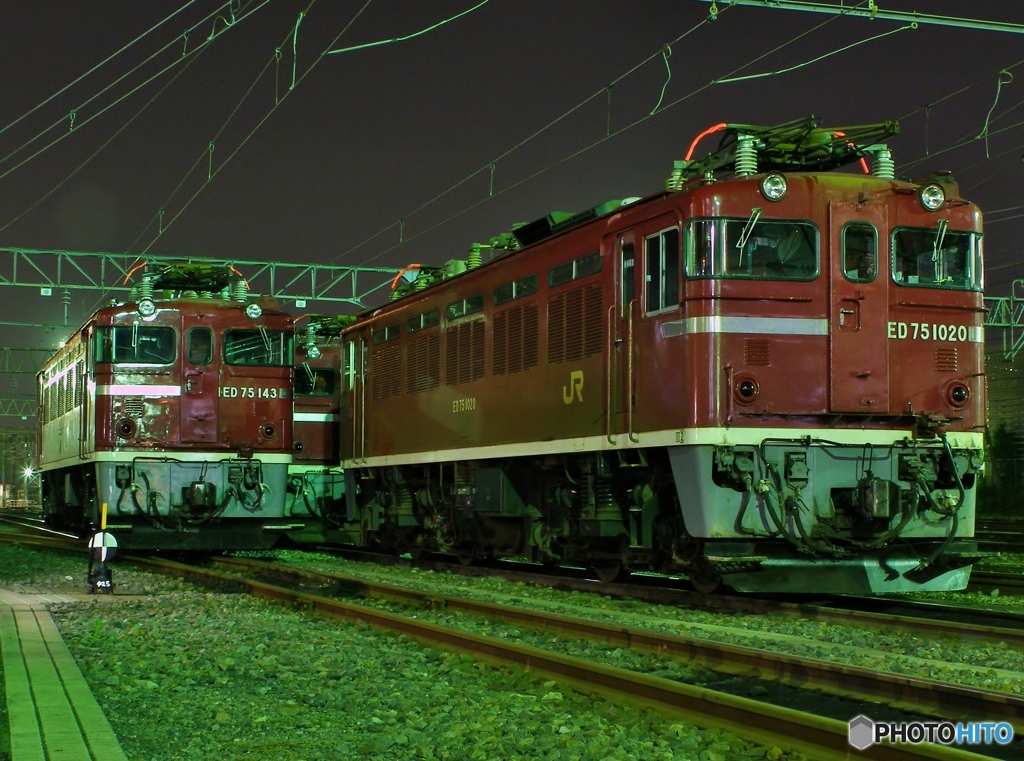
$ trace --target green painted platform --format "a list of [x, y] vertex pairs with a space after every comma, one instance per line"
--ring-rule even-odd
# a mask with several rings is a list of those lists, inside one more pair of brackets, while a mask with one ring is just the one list
[[128, 761], [105, 717], [40, 598], [34, 595], [20, 595], [0, 589], [0, 643], [11, 738], [11, 761]]

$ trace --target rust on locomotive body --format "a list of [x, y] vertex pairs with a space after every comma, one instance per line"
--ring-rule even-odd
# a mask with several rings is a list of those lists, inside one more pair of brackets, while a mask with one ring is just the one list
[[[445, 550], [469, 559], [511, 556], [592, 566], [604, 579], [641, 568], [686, 572], [700, 589], [724, 582], [741, 591], [886, 591], [963, 588], [979, 552], [973, 538], [976, 477], [982, 466], [985, 391], [980, 213], [945, 172], [912, 181], [896, 179], [884, 139], [897, 131], [895, 123], [838, 129], [821, 129], [813, 117], [774, 128], [722, 124], [720, 146], [703, 159], [677, 161], [664, 193], [612, 202], [576, 215], [554, 213], [492, 241], [491, 261], [450, 262], [443, 268], [413, 267], [396, 278], [393, 302], [364, 314], [342, 332], [341, 459], [347, 473], [345, 515], [334, 522], [341, 534], [401, 551]], [[838, 169], [859, 162], [865, 173]]]
[[81, 532], [100, 525], [104, 503], [110, 528], [121, 546], [196, 549], [266, 547], [277, 541], [284, 510], [286, 475], [292, 452], [292, 318], [271, 303], [246, 302], [245, 284], [225, 268], [180, 264], [143, 275], [129, 302], [97, 309], [46, 364], [38, 375], [40, 460], [45, 518], [50, 524]]

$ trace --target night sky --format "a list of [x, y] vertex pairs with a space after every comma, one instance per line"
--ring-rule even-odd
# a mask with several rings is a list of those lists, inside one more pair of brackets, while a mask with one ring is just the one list
[[[711, 5], [690, 0], [491, 0], [461, 18], [407, 41], [325, 56], [322, 51], [409, 35], [473, 7], [480, 0], [268, 0], [243, 0], [231, 10], [211, 0], [50, 1], [5, 3], [0, 10], [4, 88], [0, 112], [0, 246], [393, 266], [463, 257], [468, 246], [555, 209], [577, 211], [611, 199], [656, 193], [697, 132], [719, 121], [772, 125], [814, 113], [832, 127], [901, 119], [901, 134], [890, 142], [900, 175], [921, 176], [934, 169], [953, 169], [965, 196], [987, 211], [988, 291], [1005, 296], [1013, 279], [1024, 276], [1019, 239], [1024, 225], [1024, 66], [1012, 69], [995, 105], [999, 72], [1024, 60], [1024, 35], [923, 25], [881, 37], [778, 76], [711, 85], [712, 80], [787, 69], [906, 25], [896, 22], [718, 4], [718, 21], [705, 24]], [[883, 7], [1024, 23], [1018, 0], [885, 2]], [[60, 321], [60, 301], [8, 288], [0, 320]], [[7, 347], [53, 345], [55, 336], [3, 327]], [[67, 91], [46, 100], [186, 4], [184, 10]], [[95, 303], [97, 294], [75, 292], [70, 313], [77, 324]], [[508, 151], [594, 94], [595, 98], [515, 151]], [[988, 155], [983, 139], [953, 150], [943, 150], [981, 133], [990, 109]], [[292, 38], [299, 12], [304, 11], [294, 58]], [[661, 51], [671, 42], [671, 80]], [[124, 80], [90, 102], [94, 95], [125, 74]], [[165, 231], [158, 235], [158, 210], [163, 206]]]

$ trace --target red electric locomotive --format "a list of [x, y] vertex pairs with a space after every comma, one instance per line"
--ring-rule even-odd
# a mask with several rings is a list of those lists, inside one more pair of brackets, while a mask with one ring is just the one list
[[[368, 312], [343, 332], [341, 436], [351, 534], [403, 552], [437, 548], [471, 558], [511, 556], [594, 567], [604, 579], [638, 567], [685, 573], [702, 589], [724, 582], [741, 591], [824, 592], [964, 588], [978, 551], [973, 536], [976, 476], [982, 465], [984, 409], [981, 213], [942, 172], [917, 181], [895, 179], [891, 154], [880, 142], [896, 132], [896, 124], [825, 130], [812, 118], [773, 128], [719, 124], [720, 147], [701, 161], [678, 160], [664, 192], [571, 215], [555, 214], [512, 231], [520, 249]], [[874, 161], [872, 174], [835, 171], [865, 158]]]
[[[340, 333], [343, 328], [355, 320], [352, 316], [310, 316], [297, 351], [294, 372], [293, 437], [293, 462], [289, 469], [287, 516], [304, 521], [303, 528], [307, 528], [306, 520], [317, 538], [321, 529], [336, 528], [345, 522], [344, 475], [340, 465], [339, 440], [339, 419], [340, 397], [339, 370], [341, 363]], [[292, 535], [297, 542], [307, 538], [301, 530]]]
[[286, 495], [287, 470], [292, 454], [292, 395], [293, 329], [291, 316], [268, 304], [247, 303], [246, 283], [227, 268], [181, 264], [143, 275], [131, 301], [98, 309], [46, 364], [38, 376], [40, 462], [45, 519], [51, 525], [82, 532], [100, 525], [103, 506], [107, 507], [107, 527], [122, 547], [174, 549], [234, 549], [269, 547], [281, 534]]

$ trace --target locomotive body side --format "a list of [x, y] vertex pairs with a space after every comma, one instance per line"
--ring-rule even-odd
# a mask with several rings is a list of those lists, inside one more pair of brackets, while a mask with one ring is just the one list
[[108, 527], [122, 546], [176, 549], [239, 548], [270, 546], [279, 534], [266, 528], [283, 517], [287, 467], [291, 459], [291, 317], [270, 309], [254, 320], [243, 313], [244, 305], [223, 299], [195, 297], [160, 300], [149, 317], [126, 305], [98, 310], [39, 373], [44, 515], [50, 524], [81, 532], [100, 524], [103, 503], [108, 506]]
[[344, 491], [344, 474], [340, 466], [339, 437], [339, 423], [341, 350], [336, 335], [317, 344], [316, 358], [310, 356], [309, 347], [295, 366], [293, 411], [294, 429], [293, 461], [289, 473], [287, 516], [303, 522], [303, 527], [288, 534], [297, 542], [323, 541], [323, 531], [339, 528], [345, 522]]
[[947, 183], [948, 200], [932, 211], [923, 208], [918, 184], [834, 172], [787, 172], [784, 197], [766, 198], [763, 174], [700, 183], [635, 202], [364, 315], [343, 334], [341, 457], [347, 474], [347, 516], [364, 538], [398, 551], [447, 550], [469, 558], [511, 555], [593, 566], [606, 579], [632, 567], [685, 572], [702, 588], [724, 581], [741, 591], [860, 592], [963, 588], [977, 551], [973, 536], [974, 482], [981, 465], [984, 406], [980, 213]]

